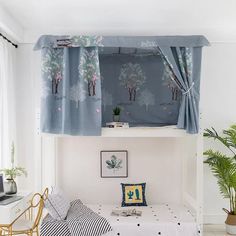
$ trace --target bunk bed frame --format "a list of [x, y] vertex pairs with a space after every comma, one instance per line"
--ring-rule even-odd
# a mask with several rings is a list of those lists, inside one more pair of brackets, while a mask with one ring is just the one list
[[[203, 223], [203, 147], [203, 132], [201, 126], [199, 133], [194, 135], [188, 134], [183, 130], [171, 127], [159, 128], [141, 128], [115, 129], [103, 128], [103, 134], [100, 138], [107, 137], [134, 137], [132, 138], [140, 137], [163, 138], [175, 138], [181, 141], [182, 148], [186, 148], [186, 144], [190, 144], [191, 148], [190, 153], [192, 155], [183, 155], [182, 160], [183, 169], [182, 176], [183, 181], [182, 186], [182, 204], [189, 208], [194, 214], [197, 224], [200, 230], [200, 235], [202, 235]], [[58, 136], [48, 135], [41, 135], [38, 127], [38, 131], [37, 140], [40, 159], [39, 157], [36, 170], [37, 179], [36, 177], [37, 182], [35, 187], [37, 190], [49, 186], [55, 186], [59, 183], [58, 162], [57, 154]], [[189, 178], [194, 185], [194, 193], [192, 193], [187, 182]], [[202, 119], [200, 116], [200, 124]], [[186, 167], [191, 166], [191, 169]], [[39, 112], [37, 118], [39, 119]], [[39, 120], [37, 122], [39, 125]]]
[[[194, 129], [189, 129], [188, 125], [178, 124], [178, 127], [185, 128], [187, 129], [187, 134], [185, 129], [179, 129], [171, 127], [135, 127], [124, 129], [116, 129], [102, 128], [100, 138], [107, 137], [128, 137], [132, 138], [141, 137], [146, 137], [158, 139], [165, 138], [172, 138], [177, 139], [180, 145], [180, 153], [177, 154], [182, 156], [182, 203], [193, 211], [195, 216], [196, 222], [200, 229], [199, 235], [202, 235], [203, 217], [203, 131], [201, 125], [201, 112], [199, 115], [199, 124], [193, 124], [195, 125]], [[37, 180], [35, 188], [38, 190], [43, 188], [46, 186], [52, 186], [57, 185], [59, 180], [58, 165], [58, 139], [61, 135], [41, 135], [40, 128], [40, 110], [37, 108], [36, 115], [37, 122], [36, 120], [38, 134], [36, 140], [36, 152], [38, 156], [36, 160], [36, 180]], [[62, 38], [58, 36], [42, 36], [38, 41], [35, 47], [35, 50], [44, 49], [48, 47], [56, 48], [67, 47], [87, 47], [100, 46], [100, 37], [95, 38], [98, 42], [91, 41], [79, 42], [80, 36], [67, 39], [64, 35]], [[187, 41], [188, 47], [200, 47], [205, 45], [209, 45], [207, 40], [203, 37], [197, 37], [193, 36], [187, 37], [176, 37], [169, 36], [165, 37], [157, 37], [157, 42], [163, 46], [163, 50], [168, 54], [171, 50], [170, 45], [183, 46]], [[145, 42], [149, 44], [148, 38], [142, 37], [135, 38], [131, 37], [124, 38], [122, 37], [105, 37], [103, 42], [106, 47], [117, 47], [117, 43], [118, 41], [118, 46], [129, 47], [133, 46], [140, 47], [140, 40], [146, 40]], [[194, 83], [192, 81], [192, 86], [189, 80], [190, 85], [182, 91], [185, 95], [189, 93], [193, 87]], [[193, 121], [198, 123], [198, 108], [195, 106], [196, 117]], [[168, 65], [168, 57], [167, 59], [163, 53], [164, 59]], [[200, 58], [201, 54], [198, 50], [198, 59]], [[157, 48], [156, 44], [150, 46]], [[200, 70], [200, 64], [196, 68]], [[47, 133], [54, 133], [49, 130]], [[186, 150], [188, 146], [189, 150], [187, 152]], [[195, 37], [195, 41], [191, 40]], [[195, 105], [195, 100], [192, 105]]]

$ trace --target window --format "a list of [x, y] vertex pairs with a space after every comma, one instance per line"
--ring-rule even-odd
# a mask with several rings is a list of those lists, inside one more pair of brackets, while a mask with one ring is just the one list
[[15, 51], [16, 49], [4, 39], [0, 36], [0, 168], [9, 166], [10, 162], [10, 149], [12, 141], [15, 141], [15, 117], [14, 113], [15, 113], [14, 105], [15, 101], [14, 96], [15, 98], [14, 87], [14, 81]]

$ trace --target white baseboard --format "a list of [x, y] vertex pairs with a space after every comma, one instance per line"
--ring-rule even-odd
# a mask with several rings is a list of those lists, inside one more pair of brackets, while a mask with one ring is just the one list
[[204, 224], [224, 224], [224, 223], [226, 219], [226, 214], [221, 214], [223, 215], [204, 215]]

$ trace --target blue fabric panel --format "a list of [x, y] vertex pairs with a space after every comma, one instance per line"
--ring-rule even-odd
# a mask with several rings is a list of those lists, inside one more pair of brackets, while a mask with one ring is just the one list
[[[118, 106], [122, 108], [121, 120], [135, 126], [141, 125], [156, 126], [177, 124], [178, 128], [186, 129], [188, 133], [196, 134], [199, 130], [199, 111], [201, 54], [202, 46], [210, 44], [204, 36], [153, 36], [149, 37], [143, 36], [136, 37], [128, 36], [58, 36], [46, 35], [39, 38], [34, 50], [42, 49], [42, 89], [41, 116], [41, 128], [42, 132], [57, 134], [82, 135], [101, 135], [101, 123], [112, 122], [112, 108]], [[100, 77], [100, 69], [102, 74]]]
[[160, 48], [166, 63], [169, 67], [169, 71], [170, 75], [182, 91], [182, 97], [178, 120], [177, 127], [182, 129], [186, 129], [187, 132], [193, 134], [198, 133], [199, 129], [199, 111], [200, 89], [200, 82], [201, 60], [201, 47], [190, 48], [182, 47], [162, 47]]
[[[177, 125], [181, 96], [181, 92], [176, 85], [166, 73], [161, 56], [157, 55], [141, 56], [118, 54], [115, 55], [100, 55], [100, 68], [102, 79], [102, 116], [103, 126], [105, 126], [106, 122], [112, 122], [113, 117], [112, 113], [112, 109], [117, 106], [121, 108], [121, 122], [129, 122], [131, 126], [152, 126]], [[133, 92], [131, 100], [130, 99], [130, 94], [128, 88], [123, 84], [123, 80], [130, 80], [129, 78], [130, 74], [138, 79], [138, 72], [145, 78], [142, 84], [138, 84]], [[122, 71], [125, 67], [126, 71], [127, 77], [121, 77]], [[132, 67], [137, 68], [136, 71], [130, 71]], [[136, 92], [135, 99], [134, 98], [134, 92]], [[138, 71], [140, 68], [141, 72]]]
[[95, 47], [93, 46], [102, 47], [118, 47], [147, 48], [166, 47], [164, 46], [175, 47], [198, 47], [210, 45], [208, 41], [205, 37], [200, 35], [180, 36], [72, 36], [68, 35], [66, 36], [62, 36], [44, 35], [39, 38], [34, 48], [35, 50], [39, 50], [46, 47]]
[[[43, 81], [41, 103], [41, 131], [47, 133], [58, 134], [81, 135], [101, 135], [101, 89], [98, 56], [98, 50], [95, 48], [74, 48], [54, 49], [44, 48], [42, 55], [42, 69]], [[93, 58], [92, 70], [90, 71], [86, 68], [91, 64], [89, 60], [91, 54]], [[89, 84], [90, 80], [92, 81], [94, 75], [96, 75], [96, 86]], [[82, 66], [84, 73], [80, 73], [82, 70]]]

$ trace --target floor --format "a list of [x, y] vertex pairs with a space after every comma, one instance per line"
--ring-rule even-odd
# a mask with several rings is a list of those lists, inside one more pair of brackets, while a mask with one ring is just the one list
[[204, 231], [203, 236], [225, 236], [230, 235], [225, 232], [225, 226], [223, 225], [205, 225], [204, 227]]
[[225, 231], [225, 226], [223, 225], [204, 225], [204, 231], [203, 236], [229, 236], [229, 234], [226, 234]]

